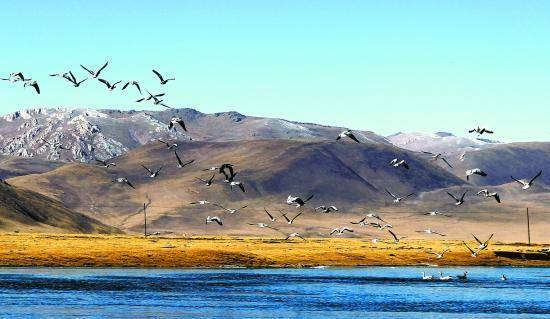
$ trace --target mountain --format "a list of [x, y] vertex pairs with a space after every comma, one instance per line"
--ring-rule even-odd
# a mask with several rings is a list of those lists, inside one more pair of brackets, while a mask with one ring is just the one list
[[489, 148], [502, 143], [486, 139], [480, 137], [476, 138], [457, 137], [451, 133], [443, 132], [438, 132], [433, 134], [419, 133], [402, 133], [401, 132], [386, 137], [394, 145], [408, 150], [420, 152], [423, 151], [446, 154], [452, 157], [460, 155], [464, 153]]
[[[222, 214], [219, 208], [213, 206], [205, 207], [188, 204], [194, 201], [205, 199], [231, 208], [250, 205], [246, 218], [262, 220], [266, 217], [261, 207], [277, 209], [290, 209], [284, 202], [289, 193], [303, 197], [314, 194], [311, 206], [336, 205], [343, 211], [361, 213], [367, 208], [383, 207], [391, 203], [391, 199], [385, 192], [385, 187], [398, 194], [427, 191], [448, 187], [458, 186], [466, 184], [447, 171], [417, 156], [411, 152], [381, 143], [363, 143], [326, 141], [270, 140], [213, 142], [178, 140], [178, 151], [184, 161], [194, 159], [194, 163], [183, 169], [176, 168], [175, 154], [160, 143], [153, 143], [134, 149], [119, 157], [113, 159], [117, 166], [109, 169], [89, 164], [69, 164], [47, 173], [10, 179], [10, 183], [56, 198], [72, 209], [126, 230], [141, 231], [142, 218], [138, 211], [148, 197], [152, 200], [149, 213], [152, 228], [176, 231], [194, 231], [204, 223], [205, 214]], [[244, 183], [247, 192], [231, 191], [220, 175], [216, 174], [214, 185], [207, 187], [196, 178], [210, 178], [214, 172], [202, 170], [228, 162], [234, 164], [238, 180]], [[409, 170], [389, 166], [388, 162], [395, 157], [406, 159], [413, 168]], [[126, 177], [135, 185], [136, 191], [124, 185], [110, 183], [114, 179], [121, 176]], [[141, 164], [153, 169], [164, 167], [159, 177], [152, 180]], [[239, 227], [229, 229], [239, 232]]]
[[36, 158], [26, 158], [15, 156], [8, 156], [0, 155], [0, 179], [7, 179], [13, 177], [26, 175], [33, 174], [38, 174], [47, 172], [60, 167], [64, 165], [64, 162], [56, 161], [52, 161], [44, 160]]
[[83, 214], [73, 212], [65, 207], [59, 202], [38, 193], [12, 186], [4, 182], [0, 182], [0, 229], [4, 231], [47, 232], [92, 233], [114, 233], [121, 232], [117, 229], [106, 225], [90, 217]]
[[[224, 141], [270, 139], [290, 139], [314, 141], [333, 140], [344, 129], [307, 123], [301, 123], [277, 119], [245, 116], [236, 112], [205, 114], [193, 109], [181, 109], [161, 111], [130, 111], [58, 108], [37, 108], [10, 113], [0, 118], [0, 154], [31, 158], [52, 160], [88, 162], [96, 159], [106, 159], [122, 155], [128, 151], [160, 138], [169, 140], [174, 139], [192, 139], [198, 141]], [[169, 130], [167, 125], [173, 116], [183, 117], [189, 130], [188, 136], [181, 130]], [[357, 131], [357, 135], [361, 140], [389, 144], [384, 137], [365, 131]]]

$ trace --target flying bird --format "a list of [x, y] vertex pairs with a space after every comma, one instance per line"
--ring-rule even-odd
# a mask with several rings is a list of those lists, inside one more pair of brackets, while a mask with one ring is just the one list
[[303, 206], [315, 196], [312, 194], [307, 198], [304, 200], [303, 200], [299, 197], [290, 195], [288, 196], [286, 201], [287, 205], [294, 205], [298, 208], [302, 207]]
[[218, 204], [213, 204], [213, 205], [221, 208], [225, 210], [230, 214], [234, 214], [243, 209], [248, 207], [248, 205], [245, 205], [237, 209], [230, 209]]
[[445, 163], [451, 168], [453, 168], [451, 164], [447, 161], [445, 157], [443, 157], [441, 153], [434, 154], [434, 153], [424, 151], [422, 152], [431, 156], [431, 159], [429, 160], [434, 161], [441, 160]]
[[486, 189], [482, 189], [484, 190], [481, 190], [475, 195], [479, 196], [481, 195], [487, 197], [487, 198], [492, 197], [498, 202], [496, 203], [501, 203], [501, 201], [498, 193], [496, 192], [490, 192]]
[[478, 168], [476, 168], [472, 169], [466, 170], [466, 179], [469, 180], [470, 176], [475, 175], [483, 176], [483, 177], [487, 176], [487, 173], [486, 173], [482, 170]]
[[69, 71], [69, 72], [67, 77], [63, 77], [72, 83], [74, 87], [78, 87], [89, 78], [85, 78], [79, 82], [76, 78], [72, 72], [73, 71]]
[[344, 131], [337, 136], [336, 140], [339, 140], [343, 138], [347, 137], [358, 143], [360, 143], [360, 142], [355, 136], [352, 131], [348, 129]]
[[100, 82], [101, 82], [106, 85], [109, 90], [109, 91], [113, 91], [119, 83], [123, 82], [122, 81], [118, 81], [111, 84], [106, 80], [101, 78], [97, 80]]
[[81, 64], [80, 66], [90, 74], [93, 78], [97, 78], [103, 70], [107, 67], [108, 63], [107, 61], [101, 68], [94, 72], [95, 71], [92, 71]]
[[157, 71], [153, 69], [152, 72], [156, 74], [160, 81], [160, 84], [163, 85], [167, 84], [169, 82], [167, 81], [175, 80], [175, 78], [170, 78], [164, 79], [162, 75]]
[[489, 134], [493, 134], [494, 132], [487, 129], [483, 127], [477, 126], [476, 128], [469, 130], [469, 133], [473, 133], [475, 132], [481, 135], [485, 133]]
[[230, 185], [230, 189], [233, 190], [234, 185], [235, 186], [239, 187], [242, 192], [245, 192], [245, 189], [243, 183], [239, 181], [232, 181], [228, 184]]
[[187, 132], [187, 130], [184, 122], [182, 118], [178, 117], [174, 117], [170, 120], [169, 125], [169, 129], [172, 129], [176, 125], [180, 125], [183, 129], [183, 130]]
[[212, 185], [212, 182], [215, 176], [215, 173], [210, 179], [206, 180], [202, 178], [198, 177], [195, 178], [198, 180], [204, 182], [207, 187]]
[[305, 241], [306, 239], [302, 237], [299, 233], [292, 233], [288, 235], [285, 239], [286, 240], [288, 240], [292, 238], [296, 238], [296, 237], [301, 239]]
[[129, 182], [129, 180], [123, 177], [120, 177], [112, 181], [112, 183], [117, 183], [124, 184], [134, 189], [136, 189], [135, 188], [131, 182]]
[[163, 168], [163, 166], [161, 166], [158, 170], [154, 171], [150, 169], [144, 165], [140, 165], [150, 174], [149, 176], [150, 178], [154, 178], [158, 177], [158, 176]]
[[525, 190], [530, 188], [535, 180], [542, 175], [542, 169], [539, 173], [530, 180], [519, 180], [511, 176], [511, 178], [522, 185], [523, 185], [522, 188], [523, 189]]
[[481, 250], [473, 251], [475, 250], [471, 249], [463, 240], [463, 243], [468, 250], [469, 250], [471, 254], [470, 256], [474, 258], [477, 257], [477, 256]]
[[394, 242], [397, 243], [398, 243], [403, 239], [407, 237], [405, 236], [399, 236], [394, 233], [394, 232], [389, 229], [388, 230], [388, 231], [392, 236], [394, 238]]
[[248, 223], [248, 225], [253, 226], [257, 226], [261, 228], [267, 228], [278, 231], [278, 229], [274, 228], [269, 225], [265, 223]]
[[287, 224], [292, 224], [302, 213], [303, 212], [299, 212], [299, 213], [295, 215], [292, 219], [290, 219], [287, 217], [287, 213], [282, 214], [281, 216], [284, 217], [287, 222]]
[[441, 236], [446, 236], [446, 235], [441, 233], [428, 228], [428, 229], [421, 230], [415, 231], [418, 233], [433, 234]]
[[206, 224], [213, 223], [211, 222], [216, 222], [219, 226], [223, 226], [222, 219], [217, 216], [207, 216], [205, 223]]
[[394, 167], [398, 167], [403, 166], [406, 170], [411, 169], [405, 160], [398, 160], [397, 158], [393, 158], [395, 159], [391, 160], [389, 164]]
[[28, 79], [30, 80], [28, 80], [25, 81], [23, 86], [26, 87], [33, 87], [38, 95], [39, 93], [40, 95], [40, 89], [37, 81]]
[[103, 167], [108, 168], [112, 166], [116, 166], [116, 163], [108, 162], [105, 160], [103, 160], [95, 159], [96, 162], [100, 163]]
[[399, 197], [396, 195], [390, 192], [389, 190], [385, 189], [388, 194], [393, 198], [395, 203], [399, 203], [405, 199], [406, 199], [411, 196], [415, 194], [416, 193], [411, 193], [403, 197]]
[[167, 149], [170, 150], [171, 150], [178, 147], [178, 144], [176, 143], [169, 143], [159, 138], [157, 140], [161, 143], [166, 145]]
[[336, 235], [340, 236], [344, 234], [344, 232], [348, 231], [349, 232], [354, 232], [353, 229], [347, 227], [343, 227], [341, 228], [334, 228], [330, 233], [330, 235], [332, 235], [336, 233]]
[[201, 200], [193, 202], [189, 203], [192, 205], [205, 205], [210, 204], [210, 202], [206, 200]]
[[177, 152], [178, 151], [174, 151], [174, 153], [176, 157], [178, 164], [178, 168], [183, 168], [188, 165], [194, 162], [194, 159], [184, 163], [179, 156]]
[[130, 85], [131, 85], [135, 86], [138, 90], [141, 95], [142, 93], [139, 83], [136, 81], [129, 81], [127, 82], [123, 85], [122, 90], [124, 90]]
[[446, 217], [451, 217], [450, 215], [444, 214], [437, 211], [430, 211], [432, 212], [427, 212], [422, 215], [431, 216], [438, 216], [438, 215]]
[[460, 199], [456, 197], [452, 194], [449, 192], [446, 193], [455, 200], [455, 206], [459, 206], [463, 204], [464, 204], [464, 200], [465, 196], [468, 191], [465, 191], [460, 198]]
[[274, 222], [278, 219], [272, 215], [272, 214], [268, 212], [266, 208], [264, 206], [264, 210], [265, 212], [268, 216], [271, 222]]
[[319, 211], [318, 210], [322, 213], [328, 213], [332, 211], [338, 211], [338, 208], [335, 206], [326, 206], [322, 205], [320, 206], [315, 208], [315, 211]]
[[441, 259], [443, 258], [445, 253], [449, 251], [450, 251], [450, 249], [446, 249], [440, 253], [433, 251], [427, 251], [426, 253], [435, 255], [436, 257], [436, 259]]
[[479, 245], [478, 249], [482, 250], [487, 248], [490, 240], [491, 240], [494, 235], [495, 234], [491, 234], [487, 240], [483, 242], [479, 239], [473, 234], [472, 235], [475, 240]]

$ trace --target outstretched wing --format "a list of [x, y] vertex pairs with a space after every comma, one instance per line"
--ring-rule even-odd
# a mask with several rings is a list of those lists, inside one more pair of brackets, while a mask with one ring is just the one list
[[539, 177], [542, 175], [542, 169], [536, 176], [531, 179], [529, 183], [531, 184], [532, 183]]
[[443, 157], [440, 158], [451, 168], [453, 168], [453, 166]]
[[153, 69], [152, 72], [155, 73], [162, 83], [163, 80], [164, 82], [164, 80], [161, 74], [157, 71]]

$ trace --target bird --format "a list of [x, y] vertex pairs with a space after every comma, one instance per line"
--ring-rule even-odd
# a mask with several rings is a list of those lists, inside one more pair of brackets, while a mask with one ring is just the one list
[[372, 228], [377, 228], [382, 231], [383, 230], [386, 228], [392, 228], [394, 227], [390, 224], [381, 225], [380, 223], [372, 222], [364, 223], [363, 221], [362, 225], [360, 222], [360, 225], [365, 226], [374, 227]]
[[176, 143], [169, 143], [159, 138], [160, 139], [157, 139], [160, 143], [165, 144], [168, 150], [171, 150], [178, 147], [178, 144]]
[[8, 78], [1, 78], [1, 80], [8, 81], [13, 83], [19, 81], [26, 81], [25, 77], [23, 76], [22, 72], [13, 72], [9, 74]]
[[455, 206], [459, 206], [463, 204], [464, 204], [464, 200], [465, 196], [466, 195], [468, 191], [465, 191], [459, 199], [449, 192], [446, 193], [455, 200]]
[[135, 101], [137, 102], [140, 103], [138, 102], [148, 101], [152, 99], [155, 100], [160, 100], [157, 98], [164, 96], [165, 94], [166, 93], [154, 94], [153, 94], [148, 91], [147, 92], [149, 96], [147, 97], [141, 98]]
[[351, 224], [363, 226], [368, 226], [368, 222], [366, 222], [367, 217], [363, 217], [362, 219], [357, 222], [350, 222]]
[[439, 275], [440, 273], [439, 280], [442, 281], [450, 281], [454, 278], [451, 276], [443, 276], [443, 274], [440, 270]]
[[432, 212], [427, 212], [422, 215], [432, 216], [436, 216], [439, 215], [447, 217], [451, 217], [450, 215], [444, 214], [437, 211], [430, 211]]
[[119, 83], [123, 82], [122, 81], [118, 81], [111, 84], [107, 80], [99, 78], [98, 81], [104, 83], [107, 87], [110, 90], [108, 91], [113, 91]]
[[459, 156], [459, 160], [462, 161], [464, 161], [466, 157], [466, 153], [464, 152]]
[[80, 66], [90, 74], [93, 78], [97, 78], [103, 70], [107, 67], [108, 63], [107, 61], [101, 68], [94, 72], [95, 71], [92, 71], [81, 64]]
[[388, 194], [393, 198], [395, 203], [399, 203], [403, 200], [406, 199], [411, 196], [415, 194], [414, 192], [407, 195], [403, 197], [399, 197], [390, 192], [389, 190], [385, 189]]
[[440, 253], [432, 251], [428, 251], [425, 253], [431, 254], [436, 256], [436, 259], [441, 259], [443, 258], [445, 253], [449, 251], [449, 249], [446, 249]]
[[194, 162], [194, 159], [184, 163], [179, 156], [177, 152], [178, 151], [174, 151], [174, 153], [176, 157], [178, 164], [178, 168], [183, 168], [188, 165]]
[[225, 163], [224, 163], [217, 168], [219, 173], [224, 175], [225, 177], [225, 182], [232, 182], [236, 174], [233, 169], [234, 165], [233, 164]]
[[525, 180], [519, 180], [511, 176], [511, 178], [522, 185], [523, 185], [522, 188], [523, 189], [525, 190], [530, 188], [535, 180], [542, 175], [542, 170], [530, 180], [529, 181]]
[[425, 154], [431, 155], [431, 161], [436, 161], [440, 159], [444, 162], [451, 168], [453, 168], [453, 167], [446, 159], [441, 153], [437, 153], [437, 154], [431, 152], [423, 151], [424, 155]]
[[491, 240], [494, 235], [495, 234], [491, 234], [487, 240], [483, 242], [478, 239], [473, 233], [472, 235], [477, 243], [478, 241], [479, 246], [478, 249], [482, 250], [487, 248], [490, 240]]
[[426, 281], [430, 281], [433, 280], [433, 276], [432, 275], [428, 275], [428, 276], [424, 273], [426, 272], [422, 272], [422, 280]]
[[473, 251], [475, 250], [471, 249], [463, 240], [463, 243], [470, 252], [471, 253], [471, 257], [476, 258], [477, 256], [481, 250]]
[[358, 143], [360, 143], [360, 142], [355, 136], [352, 131], [348, 129], [342, 132], [337, 136], [336, 140], [339, 140], [343, 138], [347, 137]]
[[76, 78], [72, 72], [73, 71], [69, 71], [68, 77], [64, 77], [72, 83], [74, 87], [78, 87], [84, 82], [89, 78], [85, 78], [79, 82]]
[[210, 179], [206, 180], [202, 178], [198, 177], [196, 177], [196, 179], [205, 183], [205, 186], [211, 186], [212, 184], [212, 182], [215, 176], [215, 173]]
[[489, 134], [493, 134], [494, 132], [483, 127], [477, 126], [477, 127], [468, 131], [469, 133], [473, 133], [475, 132], [481, 135], [485, 133]]
[[398, 243], [403, 239], [407, 237], [405, 236], [399, 236], [394, 233], [394, 232], [389, 229], [388, 230], [388, 231], [392, 236], [394, 238], [394, 242], [397, 243]]
[[487, 176], [487, 173], [486, 173], [482, 170], [478, 168], [476, 168], [472, 169], [466, 170], [466, 179], [469, 180], [470, 176], [475, 175], [483, 176], [483, 177]]
[[257, 226], [261, 228], [267, 228], [275, 230], [276, 230], [278, 229], [274, 228], [269, 225], [265, 223], [248, 223], [248, 225], [253, 226]]
[[464, 281], [467, 280], [468, 271], [463, 271], [465, 272], [461, 275], [457, 275], [457, 277], [456, 275], [457, 279]]
[[441, 233], [428, 228], [428, 229], [421, 230], [415, 231], [418, 233], [433, 234], [441, 236], [446, 236], [446, 235]]
[[132, 188], [135, 189], [135, 187], [133, 185], [128, 179], [123, 177], [120, 177], [112, 181], [112, 183], [118, 183], [127, 185]]
[[122, 90], [124, 90], [130, 85], [131, 85], [135, 86], [138, 90], [141, 95], [142, 93], [139, 83], [136, 81], [129, 81], [127, 82], [123, 85]]
[[50, 77], [58, 77], [63, 78], [68, 80], [72, 80], [70, 78], [69, 72], [66, 72], [62, 73], [58, 73], [50, 74]]
[[479, 196], [481, 195], [487, 197], [493, 197], [496, 201], [497, 203], [501, 203], [500, 197], [498, 193], [496, 192], [490, 192], [486, 189], [485, 189], [478, 191], [476, 195]]
[[200, 200], [198, 201], [192, 202], [189, 204], [194, 205], [206, 205], [211, 203], [207, 200]]
[[235, 186], [239, 187], [242, 192], [245, 192], [244, 184], [242, 182], [238, 181], [232, 181], [228, 184], [230, 185], [230, 189], [233, 190], [233, 186]]
[[182, 118], [178, 117], [174, 117], [170, 120], [169, 125], [169, 129], [172, 129], [176, 125], [180, 125], [183, 129], [183, 130], [187, 132], [187, 130], [184, 122]]
[[374, 218], [384, 223], [386, 223], [386, 221], [381, 218], [378, 214], [374, 213], [371, 212], [371, 213], [366, 214], [365, 217], [368, 218]]
[[306, 239], [302, 237], [299, 233], [292, 233], [288, 235], [285, 239], [285, 240], [289, 240], [291, 238], [295, 238], [297, 237], [305, 241]]
[[268, 216], [271, 222], [274, 222], [278, 219], [272, 215], [272, 214], [268, 212], [266, 208], [264, 206], [264, 210], [265, 212]]
[[217, 216], [207, 216], [206, 221], [205, 223], [208, 224], [214, 222], [216, 222], [219, 226], [223, 226], [222, 220]]
[[287, 205], [294, 205], [298, 208], [302, 207], [303, 206], [315, 196], [313, 194], [309, 196], [309, 197], [304, 200], [303, 200], [299, 197], [290, 195], [288, 196], [286, 201]]
[[315, 208], [315, 211], [321, 211], [323, 213], [328, 213], [332, 211], [338, 211], [338, 208], [335, 206], [326, 206], [322, 205], [320, 206]]
[[347, 231], [349, 232], [353, 232], [353, 229], [347, 227], [344, 227], [340, 228], [335, 228], [330, 232], [330, 236], [331, 235], [335, 234], [339, 236], [344, 234], [343, 233]]
[[103, 167], [108, 168], [112, 166], [116, 166], [116, 163], [108, 162], [104, 160], [95, 159], [96, 162], [100, 163]]
[[230, 214], [234, 214], [243, 209], [248, 207], [248, 205], [245, 205], [239, 208], [235, 209], [230, 209], [223, 206], [219, 204], [215, 204], [215, 202], [213, 205], [221, 208], [225, 210]]
[[28, 80], [25, 81], [23, 86], [26, 87], [33, 87], [38, 95], [39, 93], [40, 95], [40, 89], [37, 81], [28, 79], [30, 80]]
[[295, 220], [303, 213], [301, 212], [299, 212], [299, 213], [295, 215], [292, 219], [290, 219], [287, 217], [287, 213], [284, 213], [280, 216], [284, 217], [288, 224], [292, 224], [294, 221]]
[[141, 165], [144, 169], [148, 171], [150, 175], [149, 176], [150, 178], [154, 178], [158, 177], [158, 176], [163, 168], [163, 166], [161, 166], [158, 170], [154, 171], [153, 171], [144, 165]]
[[167, 81], [175, 80], [175, 78], [170, 78], [164, 79], [162, 75], [157, 71], [153, 69], [152, 72], [156, 74], [160, 81], [160, 84], [163, 85], [167, 84], [169, 82]]
[[406, 170], [411, 169], [405, 160], [398, 160], [397, 158], [393, 158], [395, 159], [391, 160], [389, 164], [394, 167], [398, 167], [403, 166]]
[[508, 279], [506, 275], [504, 274], [502, 274], [500, 280], [503, 281], [507, 281]]

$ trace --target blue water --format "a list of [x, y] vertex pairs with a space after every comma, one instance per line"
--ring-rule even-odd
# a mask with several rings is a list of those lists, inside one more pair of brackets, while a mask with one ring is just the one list
[[[450, 268], [374, 267], [370, 268], [282, 269], [170, 270], [142, 269], [74, 269], [40, 268], [0, 268], [0, 318], [278, 318], [516, 318], [550, 318], [550, 268]], [[421, 280], [421, 271], [436, 275], [441, 270], [446, 275], [457, 275], [468, 269], [470, 276], [468, 282], [426, 282]], [[501, 282], [500, 277], [504, 273], [510, 278]]]

